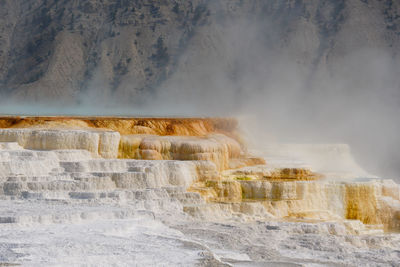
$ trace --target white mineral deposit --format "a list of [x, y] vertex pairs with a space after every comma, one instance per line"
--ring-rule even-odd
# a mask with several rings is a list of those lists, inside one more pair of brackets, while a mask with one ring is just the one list
[[[0, 129], [0, 199], [1, 213], [0, 257], [2, 265], [44, 266], [98, 265], [183, 266], [370, 266], [396, 266], [400, 261], [400, 186], [393, 181], [370, 175], [357, 165], [348, 145], [293, 145], [285, 144], [259, 148], [258, 155], [263, 154], [265, 159], [254, 157], [240, 142], [221, 133], [202, 136], [122, 135], [117, 131], [90, 129], [42, 128], [38, 122], [37, 127]], [[158, 155], [147, 159], [144, 155]]]

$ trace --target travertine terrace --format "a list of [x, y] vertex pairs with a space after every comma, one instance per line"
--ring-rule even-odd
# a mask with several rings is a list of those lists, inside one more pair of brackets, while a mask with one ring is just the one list
[[[373, 265], [399, 263], [400, 237], [393, 232], [400, 231], [400, 187], [396, 183], [367, 174], [355, 162], [347, 145], [275, 145], [265, 148], [256, 156], [249, 152], [240, 136], [236, 119], [218, 118], [124, 118], [50, 117], [2, 117], [0, 121], [0, 221], [2, 228], [0, 263], [33, 265], [50, 264], [73, 264], [89, 254], [89, 264], [108, 263], [167, 265], [200, 265], [211, 266], [283, 264], [294, 266], [311, 263], [323, 265], [373, 263]], [[44, 243], [32, 243], [25, 239], [26, 234], [37, 236], [54, 233], [52, 246], [44, 247]], [[384, 259], [378, 259], [367, 251], [376, 249], [382, 251]], [[318, 255], [314, 254], [313, 241], [320, 243]], [[111, 251], [120, 251], [121, 257], [110, 256]], [[64, 250], [56, 249], [69, 243], [74, 245]], [[68, 253], [68, 259], [63, 259], [63, 253]], [[128, 246], [133, 239], [136, 245]], [[98, 245], [106, 241], [108, 246]], [[160, 251], [159, 246], [169, 248]]]

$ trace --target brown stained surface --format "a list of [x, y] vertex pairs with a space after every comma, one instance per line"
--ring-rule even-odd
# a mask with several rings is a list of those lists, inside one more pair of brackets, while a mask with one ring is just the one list
[[364, 184], [355, 184], [353, 185], [346, 185], [346, 219], [352, 219], [359, 220], [366, 224], [374, 224], [381, 223], [378, 218], [377, 213], [377, 200], [375, 196], [375, 189], [373, 185]]
[[306, 168], [283, 168], [281, 169], [277, 169], [269, 176], [265, 176], [266, 179], [276, 181], [284, 181], [303, 180], [315, 180], [319, 179], [323, 177], [321, 174], [315, 173], [310, 170]]
[[242, 201], [242, 191], [240, 183], [236, 181], [226, 181], [228, 180], [222, 181], [208, 180], [205, 184], [206, 188], [211, 188], [215, 191], [216, 198], [212, 199], [212, 201], [233, 203]]
[[233, 118], [141, 118], [119, 117], [69, 117], [65, 116], [49, 117], [34, 117], [4, 116], [0, 118], [0, 128], [16, 128], [39, 127], [50, 128], [61, 127], [84, 128], [95, 128], [108, 129], [120, 132], [121, 135], [136, 134], [178, 135], [183, 136], [204, 136], [210, 133], [223, 133], [235, 139], [240, 139], [235, 132], [237, 128], [238, 124], [237, 120]]
[[[254, 165], [261, 163], [265, 164], [265, 160], [254, 158], [248, 158], [242, 141], [237, 130], [238, 123], [236, 119], [230, 118], [149, 118], [113, 117], [68, 117], [64, 116], [44, 117], [28, 117], [2, 116], [0, 120], [0, 128], [27, 128], [50, 129], [94, 129], [118, 131], [121, 135], [118, 158], [154, 160], [208, 160], [215, 163], [219, 171], [233, 167]], [[230, 164], [231, 159], [235, 159], [235, 164]]]

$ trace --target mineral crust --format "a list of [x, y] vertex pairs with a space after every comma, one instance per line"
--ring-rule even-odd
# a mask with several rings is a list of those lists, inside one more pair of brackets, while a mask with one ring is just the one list
[[[264, 149], [265, 154], [256, 156], [249, 152], [239, 136], [234, 121], [220, 119], [169, 119], [19, 118], [3, 120], [0, 132], [0, 222], [3, 226], [0, 251], [1, 259], [9, 264], [24, 264], [28, 262], [38, 265], [54, 262], [64, 257], [57, 246], [34, 249], [44, 232], [57, 233], [42, 244], [60, 239], [63, 247], [70, 241], [75, 245], [66, 249], [68, 256], [65, 265], [77, 263], [73, 259], [86, 252], [98, 264], [103, 256], [121, 250], [133, 239], [144, 249], [124, 251], [131, 255], [141, 255], [141, 259], [124, 259], [124, 263], [139, 264], [146, 262], [150, 264], [162, 264], [145, 251], [152, 251], [148, 244], [163, 246], [176, 255], [191, 255], [186, 263], [192, 266], [196, 262], [201, 265], [251, 264], [303, 264], [306, 260], [299, 260], [300, 256], [322, 264], [354, 264], [392, 265], [400, 260], [397, 250], [400, 244], [400, 235], [393, 233], [400, 230], [400, 187], [395, 182], [369, 175], [357, 165], [351, 155], [349, 147], [345, 145], [275, 145]], [[168, 266], [177, 264], [165, 250], [159, 250]], [[381, 261], [365, 251], [374, 250], [381, 254]], [[93, 242], [109, 243], [111, 250], [102, 245], [93, 248]], [[150, 235], [134, 235], [140, 228]], [[89, 233], [79, 242], [79, 238], [85, 231]], [[350, 253], [357, 253], [361, 258], [350, 257]], [[99, 234], [106, 232], [106, 240]], [[27, 235], [36, 237], [26, 241]]]

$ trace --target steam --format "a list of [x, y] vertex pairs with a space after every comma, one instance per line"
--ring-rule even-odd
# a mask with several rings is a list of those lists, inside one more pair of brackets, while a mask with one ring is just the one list
[[[198, 33], [194, 43], [203, 43], [206, 47], [217, 48], [204, 51], [190, 52], [182, 58], [179, 71], [161, 86], [154, 104], [166, 109], [171, 106], [178, 107], [180, 111], [194, 110], [198, 113], [225, 116], [233, 115], [243, 117], [242, 125], [258, 146], [273, 142], [312, 143], [349, 143], [360, 164], [370, 172], [395, 179], [400, 178], [400, 151], [399, 125], [400, 105], [400, 64], [393, 55], [392, 51], [381, 48], [364, 46], [319, 58], [315, 55], [303, 56], [313, 44], [313, 40], [307, 40], [307, 36], [302, 37], [295, 33], [287, 37], [294, 44], [282, 45], [282, 32], [273, 25], [266, 30], [264, 22], [236, 19], [218, 25], [210, 31]], [[280, 41], [274, 39], [277, 35], [281, 36]]]
[[[182, 116], [235, 116], [243, 118], [242, 125], [257, 145], [273, 142], [314, 143], [349, 143], [363, 167], [372, 172], [385, 177], [399, 178], [400, 170], [397, 166], [400, 161], [399, 117], [400, 113], [400, 65], [392, 50], [365, 45], [346, 49], [323, 49], [322, 41], [308, 38], [315, 35], [312, 28], [300, 26], [293, 32], [264, 17], [237, 17], [218, 20], [216, 10], [211, 17], [212, 26], [199, 27], [184, 54], [180, 56], [175, 71], [151, 94], [143, 94], [114, 96], [104, 84], [101, 69], [96, 72], [77, 104], [64, 107], [41, 104], [22, 105], [3, 101], [0, 108], [0, 113], [44, 115], [57, 114], [82, 115]], [[352, 42], [352, 36], [347, 36], [348, 43]], [[131, 104], [120, 105], [127, 102]]]

